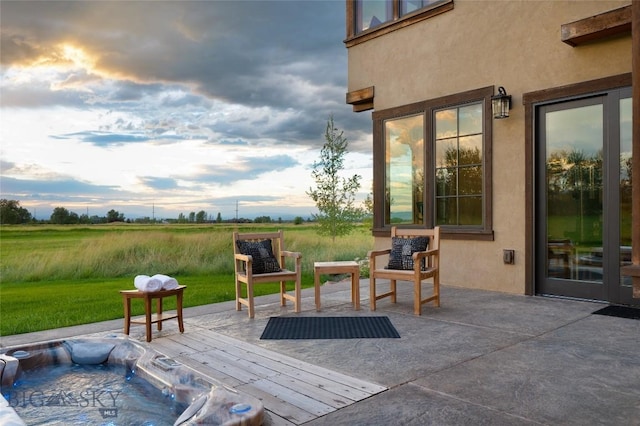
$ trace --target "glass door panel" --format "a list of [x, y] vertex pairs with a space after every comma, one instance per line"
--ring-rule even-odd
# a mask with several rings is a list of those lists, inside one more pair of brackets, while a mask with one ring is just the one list
[[602, 219], [603, 163], [602, 159], [603, 135], [602, 105], [592, 105], [566, 110], [548, 112], [546, 118], [546, 144], [547, 194], [548, 276], [602, 283]]
[[540, 185], [542, 189], [538, 214], [541, 220], [538, 228], [539, 242], [538, 259], [543, 261], [538, 263], [538, 272], [543, 277], [537, 291], [544, 293], [591, 299], [605, 298], [604, 277], [603, 271], [605, 259], [603, 229], [604, 171], [603, 150], [605, 143], [604, 98], [593, 98], [586, 100], [570, 102], [544, 107], [540, 109], [541, 139]]

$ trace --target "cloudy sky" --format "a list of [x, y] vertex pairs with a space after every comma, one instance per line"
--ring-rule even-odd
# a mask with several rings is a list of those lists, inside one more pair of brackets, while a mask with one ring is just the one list
[[104, 216], [113, 208], [129, 218], [143, 217], [170, 218], [203, 210], [214, 217], [220, 212], [225, 220], [237, 216], [308, 217], [317, 210], [305, 192], [314, 184], [310, 174], [324, 141], [324, 130], [330, 114], [349, 142], [344, 175], [362, 175], [361, 200], [371, 189], [371, 113], [354, 114], [345, 102], [347, 67], [345, 38], [345, 6], [343, 0], [305, 1], [1, 1], [0, 6], [1, 31], [0, 134], [0, 197], [17, 200], [39, 218], [48, 218], [55, 206], [81, 214]]

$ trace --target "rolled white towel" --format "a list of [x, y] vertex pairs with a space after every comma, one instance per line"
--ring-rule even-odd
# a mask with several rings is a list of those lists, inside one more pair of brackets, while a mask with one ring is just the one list
[[162, 284], [162, 289], [165, 290], [172, 290], [178, 287], [179, 283], [178, 282], [175, 278], [165, 275], [161, 274], [157, 274], [153, 276], [150, 278], [159, 280]]
[[139, 275], [134, 278], [134, 286], [139, 290], [145, 292], [151, 292], [158, 291], [162, 289], [162, 283], [160, 280], [150, 277], [146, 275]]

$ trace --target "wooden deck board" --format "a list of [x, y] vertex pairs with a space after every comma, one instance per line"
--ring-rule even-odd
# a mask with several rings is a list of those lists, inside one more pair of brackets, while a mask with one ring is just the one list
[[250, 384], [254, 387], [274, 396], [275, 397], [287, 402], [287, 403], [315, 416], [316, 417], [327, 414], [335, 410], [335, 408], [300, 393], [295, 390], [278, 384], [270, 380], [264, 379]]
[[244, 367], [236, 365], [236, 364], [225, 359], [212, 357], [213, 353], [210, 352], [206, 353], [199, 353], [190, 355], [190, 358], [205, 363], [211, 368], [219, 371], [237, 379], [245, 383], [250, 383], [260, 379], [260, 377], [248, 371]]
[[[320, 396], [327, 394], [326, 400], [334, 401], [338, 400], [342, 401], [346, 399], [348, 403], [339, 403], [335, 406], [344, 406], [348, 404], [365, 398], [371, 395], [372, 392], [362, 391], [360, 381], [347, 385], [326, 378], [322, 375], [318, 375], [317, 368], [313, 367], [314, 372], [309, 372], [299, 368], [290, 366], [285, 363], [268, 358], [242, 348], [222, 343], [222, 345], [219, 350], [247, 361], [247, 368], [251, 368], [254, 373], [253, 365], [265, 367], [273, 371], [273, 374], [264, 373], [263, 378], [267, 378], [276, 375], [289, 377], [290, 383], [296, 383], [298, 388], [307, 390], [307, 392], [315, 392]], [[210, 337], [203, 336], [203, 339], [210, 341]], [[344, 383], [349, 381], [342, 378]], [[374, 390], [379, 391], [379, 387]], [[341, 398], [336, 398], [337, 394]]]
[[280, 375], [270, 378], [270, 380], [276, 383], [296, 390], [302, 394], [312, 397], [319, 401], [332, 407], [335, 409], [345, 407], [357, 401], [348, 398], [344, 398], [337, 394], [328, 390], [314, 386], [290, 376], [284, 375]]
[[160, 352], [177, 360], [185, 365], [226, 386], [251, 395], [261, 400], [271, 419], [269, 424], [274, 426], [304, 423], [383, 391], [388, 388], [331, 370], [243, 341], [206, 329], [200, 329], [188, 333], [171, 335], [153, 340], [152, 345]]
[[206, 363], [184, 356], [174, 358], [179, 362], [186, 366], [195, 370], [209, 378], [212, 378], [214, 382], [218, 382], [230, 388], [235, 388], [245, 383], [242, 381], [219, 370], [217, 370], [211, 367]]
[[314, 415], [299, 408], [282, 399], [275, 397], [267, 391], [256, 387], [252, 384], [246, 384], [236, 388], [240, 391], [255, 397], [261, 400], [266, 410], [285, 420], [297, 425], [316, 419], [318, 416]]
[[209, 330], [205, 330], [202, 335], [202, 339], [206, 336], [224, 341], [245, 351], [250, 353], [254, 353], [261, 357], [275, 361], [282, 364], [285, 372], [291, 369], [299, 370], [315, 374], [320, 377], [328, 378], [333, 382], [345, 385], [355, 389], [360, 389], [369, 396], [386, 390], [388, 388], [376, 384], [308, 363], [304, 361], [294, 358], [242, 341]]

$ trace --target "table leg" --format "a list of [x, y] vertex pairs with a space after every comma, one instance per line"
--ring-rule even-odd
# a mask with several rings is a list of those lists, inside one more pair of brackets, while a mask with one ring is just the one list
[[152, 314], [151, 299], [150, 295], [145, 295], [144, 300], [145, 305], [146, 333], [146, 341], [149, 342], [152, 340]]
[[320, 311], [321, 307], [320, 292], [320, 272], [317, 268], [314, 271], [314, 279], [315, 295], [315, 299], [316, 311]]
[[177, 312], [179, 329], [182, 334], [184, 332], [183, 317], [183, 309], [182, 311], [183, 303], [183, 292], [179, 291], [176, 296], [177, 298]]
[[131, 300], [127, 295], [123, 295], [124, 317], [124, 333], [125, 335], [129, 335], [130, 330], [131, 312]]
[[356, 310], [360, 310], [360, 300], [359, 277], [359, 269], [356, 273], [355, 271], [351, 273], [352, 283], [352, 301], [354, 305], [354, 309]]
[[163, 308], [163, 302], [162, 297], [158, 297], [157, 300], [157, 309], [156, 311], [158, 319], [157, 326], [158, 331], [162, 331], [162, 320], [160, 320], [162, 316]]

